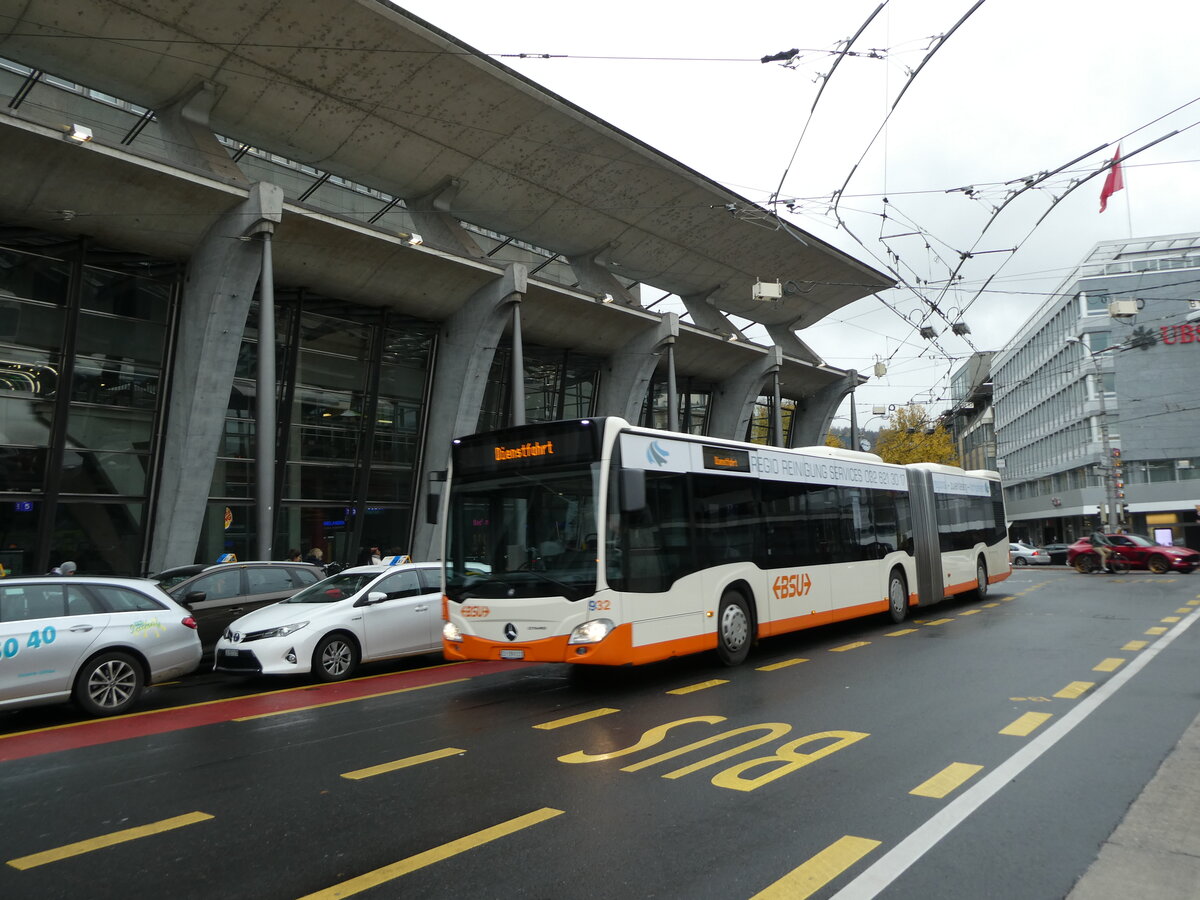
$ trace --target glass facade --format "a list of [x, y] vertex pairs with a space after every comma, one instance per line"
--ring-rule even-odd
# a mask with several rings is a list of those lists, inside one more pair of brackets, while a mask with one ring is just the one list
[[[141, 574], [148, 554], [148, 515], [165, 405], [164, 382], [180, 280], [176, 267], [122, 254], [121, 269], [105, 263], [116, 255], [57, 240], [53, 253], [34, 252], [28, 246], [0, 248], [0, 462], [0, 562], [7, 574], [37, 574], [68, 558], [91, 574]], [[425, 395], [436, 325], [392, 313], [281, 289], [276, 304], [277, 413], [278, 417], [276, 555], [320, 546], [328, 560], [356, 562], [360, 546], [406, 553], [414, 501]], [[224, 552], [251, 559], [256, 542], [255, 484], [258, 309], [255, 302], [247, 321], [216, 459], [196, 560], [213, 562]], [[591, 375], [560, 378], [561, 406], [590, 415], [598, 366], [591, 364]], [[36, 245], [41, 236], [26, 232], [22, 243]]]

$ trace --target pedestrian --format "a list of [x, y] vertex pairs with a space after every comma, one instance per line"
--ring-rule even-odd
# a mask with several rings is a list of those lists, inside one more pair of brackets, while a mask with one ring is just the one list
[[298, 549], [292, 549], [288, 551], [287, 557], [287, 561], [292, 562], [303, 562], [302, 555]]
[[310, 564], [320, 566], [324, 565], [322, 550], [318, 547], [312, 547], [303, 561]]
[[75, 574], [77, 569], [76, 563], [72, 561], [65, 561], [52, 569], [50, 574], [54, 575], [71, 576]]
[[382, 553], [379, 547], [370, 547], [370, 564], [378, 565], [382, 563]]

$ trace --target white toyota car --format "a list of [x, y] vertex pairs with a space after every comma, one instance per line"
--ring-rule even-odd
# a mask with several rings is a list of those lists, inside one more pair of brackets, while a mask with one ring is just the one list
[[349, 568], [304, 589], [286, 599], [258, 609], [230, 623], [215, 647], [214, 669], [224, 672], [267, 675], [311, 673], [324, 682], [348, 679], [361, 662], [441, 651], [441, 566], [438, 562], [394, 565], [374, 565]]

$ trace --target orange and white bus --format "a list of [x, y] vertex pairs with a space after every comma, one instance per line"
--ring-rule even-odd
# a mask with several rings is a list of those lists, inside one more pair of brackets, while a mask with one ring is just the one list
[[824, 447], [786, 449], [635, 427], [618, 418], [598, 418], [522, 426], [454, 440], [442, 507], [444, 572], [443, 647], [448, 659], [509, 659], [601, 665], [639, 664], [711, 649], [729, 666], [743, 662], [755, 639], [877, 613], [902, 622], [913, 605], [927, 605], [966, 590], [982, 592], [1011, 573], [999, 475], [928, 464], [900, 467], [870, 454]]

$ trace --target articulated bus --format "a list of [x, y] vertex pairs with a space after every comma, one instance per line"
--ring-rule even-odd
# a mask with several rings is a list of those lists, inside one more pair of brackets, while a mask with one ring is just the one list
[[742, 663], [756, 639], [877, 613], [903, 622], [911, 606], [932, 604], [957, 593], [978, 593], [1012, 573], [999, 475], [932, 464], [893, 465], [872, 454], [824, 447], [785, 449], [642, 428], [617, 418], [596, 418], [517, 427], [455, 439], [442, 505], [444, 578], [443, 649], [450, 660], [514, 659], [599, 665], [639, 664], [712, 649], [727, 666]]

